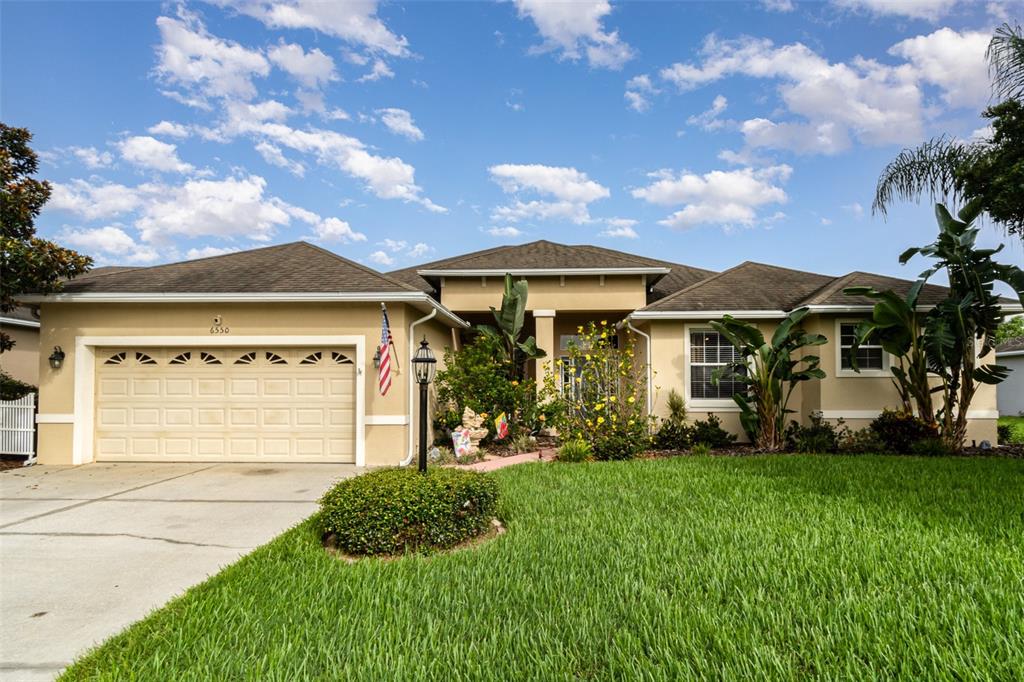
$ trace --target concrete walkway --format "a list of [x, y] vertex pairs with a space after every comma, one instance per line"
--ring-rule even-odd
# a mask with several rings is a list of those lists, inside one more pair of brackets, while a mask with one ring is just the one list
[[76, 657], [311, 514], [316, 508], [316, 500], [334, 481], [360, 472], [353, 465], [303, 464], [93, 464], [77, 467], [36, 466], [0, 473], [0, 680], [52, 679]]
[[555, 449], [544, 449], [544, 450], [525, 453], [504, 457], [494, 457], [482, 461], [464, 465], [455, 465], [459, 468], [486, 472], [524, 463], [540, 461], [549, 461], [553, 460], [556, 453]]

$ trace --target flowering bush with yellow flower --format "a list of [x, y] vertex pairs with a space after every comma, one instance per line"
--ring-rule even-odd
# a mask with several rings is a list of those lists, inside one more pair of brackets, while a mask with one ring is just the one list
[[646, 381], [642, 367], [637, 367], [635, 345], [632, 333], [624, 329], [618, 331], [605, 320], [579, 326], [577, 339], [569, 344], [566, 357], [555, 362], [562, 381], [562, 391], [565, 407], [559, 419], [558, 430], [563, 439], [582, 439], [590, 445], [595, 459], [629, 459], [650, 446], [650, 418], [646, 413]]

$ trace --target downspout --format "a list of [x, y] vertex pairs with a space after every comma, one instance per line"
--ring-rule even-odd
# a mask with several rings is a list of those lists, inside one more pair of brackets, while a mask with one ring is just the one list
[[411, 360], [415, 346], [415, 330], [417, 326], [434, 318], [438, 310], [435, 306], [429, 314], [411, 323], [409, 327], [408, 343], [410, 350], [410, 359], [408, 389], [408, 411], [409, 415], [408, 430], [408, 455], [398, 466], [408, 466], [413, 460], [415, 456], [414, 419], [414, 410], [416, 386], [415, 373], [412, 369]]
[[647, 412], [648, 416], [652, 416], [653, 404], [653, 398], [652, 391], [653, 387], [652, 370], [652, 359], [651, 354], [652, 350], [651, 339], [650, 335], [641, 331], [632, 325], [631, 319], [627, 318], [626, 325], [628, 329], [644, 338], [646, 342], [646, 382], [647, 386], [646, 394]]

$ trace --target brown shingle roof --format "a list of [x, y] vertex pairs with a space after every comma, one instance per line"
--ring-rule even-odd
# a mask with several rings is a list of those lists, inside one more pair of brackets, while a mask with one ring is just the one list
[[808, 296], [833, 281], [834, 277], [748, 261], [735, 267], [697, 282], [643, 308], [644, 312], [747, 310], [788, 310]]
[[566, 245], [544, 240], [539, 240], [525, 244], [496, 247], [439, 260], [391, 272], [390, 276], [424, 291], [435, 293], [435, 288], [431, 283], [419, 275], [418, 271], [441, 270], [489, 269], [498, 270], [531, 269], [589, 269], [644, 268], [670, 268], [671, 272], [661, 277], [653, 286], [653, 298], [660, 298], [711, 275], [712, 271], [590, 245]]
[[1024, 351], [1024, 336], [1012, 338], [998, 345], [995, 350], [996, 354]]
[[103, 292], [136, 293], [241, 293], [276, 292], [282, 293], [389, 292], [416, 291], [415, 288], [316, 246], [302, 241], [194, 260], [150, 267], [133, 268], [78, 278], [65, 284], [64, 293]]
[[[903, 297], [908, 293], [913, 281], [879, 274], [862, 272], [852, 272], [836, 279], [802, 301], [798, 305], [872, 305], [874, 301], [860, 296], [852, 296], [842, 293], [845, 288], [857, 286], [869, 286], [881, 291], [891, 290]], [[948, 289], [939, 285], [926, 284], [921, 291], [918, 299], [919, 305], [934, 305], [946, 297]]]

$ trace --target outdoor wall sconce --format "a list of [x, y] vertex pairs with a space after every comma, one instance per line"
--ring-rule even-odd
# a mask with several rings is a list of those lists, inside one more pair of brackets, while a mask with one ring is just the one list
[[381, 360], [381, 353], [379, 345], [373, 357], [373, 365], [375, 369], [379, 369]]
[[48, 358], [51, 368], [55, 370], [61, 369], [66, 355], [60, 346], [55, 346], [53, 352]]

